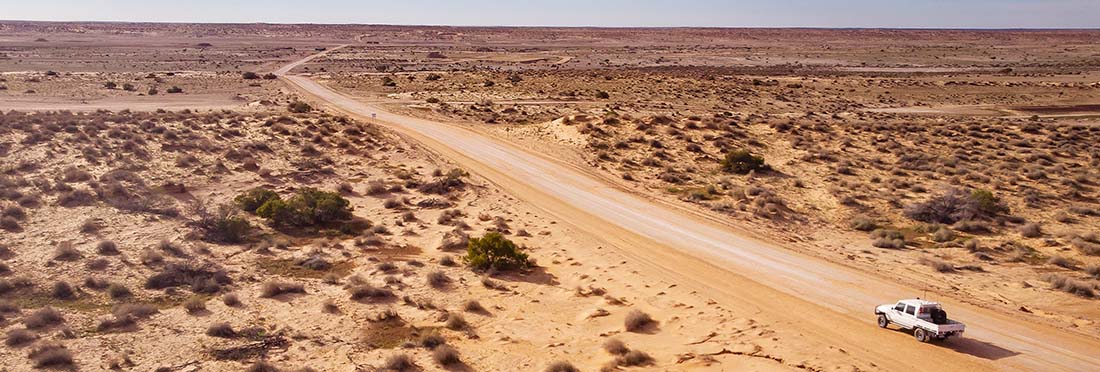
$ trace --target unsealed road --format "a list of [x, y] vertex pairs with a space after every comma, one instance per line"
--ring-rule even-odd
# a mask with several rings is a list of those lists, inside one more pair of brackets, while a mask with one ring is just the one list
[[303, 76], [287, 73], [317, 55], [288, 65], [276, 72], [291, 86], [333, 110], [361, 118], [369, 118], [414, 139], [485, 178], [527, 203], [546, 211], [582, 231], [598, 237], [651, 270], [646, 274], [668, 279], [728, 305], [761, 309], [766, 319], [799, 328], [803, 337], [819, 343], [843, 348], [854, 356], [873, 362], [885, 370], [994, 370], [1079, 371], [1100, 370], [1100, 341], [1042, 325], [1021, 323], [1014, 316], [951, 301], [944, 301], [951, 316], [969, 324], [965, 336], [940, 344], [922, 344], [897, 332], [882, 331], [874, 323], [872, 306], [921, 293], [918, 289], [886, 281], [881, 277], [797, 253], [750, 237], [716, 221], [620, 190], [577, 168], [456, 125], [435, 122], [386, 112], [383, 108], [357, 101]]

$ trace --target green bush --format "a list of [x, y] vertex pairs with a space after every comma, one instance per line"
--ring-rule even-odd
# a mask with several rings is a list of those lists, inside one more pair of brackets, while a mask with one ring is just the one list
[[261, 187], [257, 187], [249, 190], [242, 194], [237, 196], [234, 200], [241, 209], [250, 213], [256, 213], [259, 208], [269, 201], [275, 199], [280, 199], [279, 195], [273, 191]]
[[761, 171], [771, 169], [766, 163], [763, 157], [757, 156], [752, 154], [746, 150], [737, 150], [728, 153], [724, 159], [720, 163], [723, 170], [729, 172], [740, 174], [746, 174], [752, 171]]
[[1009, 208], [1004, 203], [989, 190], [980, 189], [976, 189], [971, 192], [970, 198], [976, 205], [978, 210], [986, 216], [995, 216], [1002, 213], [1009, 213]]
[[192, 225], [202, 232], [205, 239], [216, 242], [237, 243], [244, 241], [248, 236], [252, 227], [246, 219], [238, 215], [236, 210], [232, 205], [226, 204], [219, 205], [217, 209], [213, 210], [208, 209], [203, 201], [199, 200], [191, 205], [190, 212], [193, 216]]
[[327, 224], [333, 222], [349, 219], [351, 215], [350, 202], [337, 193], [321, 191], [313, 188], [300, 189], [297, 194], [285, 201], [277, 197], [268, 199], [254, 212], [261, 217], [271, 220], [275, 225], [282, 226], [298, 226], [298, 227]]
[[511, 241], [503, 237], [500, 233], [493, 232], [487, 234], [480, 238], [470, 238], [467, 247], [467, 255], [463, 258], [467, 265], [475, 269], [482, 270], [488, 269], [507, 270], [530, 267], [530, 263], [527, 254], [520, 252], [519, 248]]

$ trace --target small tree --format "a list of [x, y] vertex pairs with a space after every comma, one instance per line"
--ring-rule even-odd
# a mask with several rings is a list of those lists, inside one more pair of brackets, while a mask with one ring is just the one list
[[[313, 188], [305, 188], [298, 191], [296, 195], [285, 201], [276, 197], [268, 198], [255, 211], [258, 216], [271, 220], [276, 226], [308, 226], [325, 224], [348, 219], [351, 215], [350, 202], [337, 193], [321, 191]], [[251, 198], [246, 196], [244, 201], [249, 203], [265, 199], [262, 197]], [[237, 202], [243, 205], [241, 201]]]
[[746, 150], [737, 150], [728, 153], [724, 159], [720, 162], [721, 168], [725, 171], [740, 174], [746, 174], [752, 171], [761, 171], [771, 169], [766, 163], [763, 157], [757, 156], [752, 154]]
[[249, 71], [247, 71], [242, 73], [242, 78], [246, 80], [252, 80], [259, 79], [260, 77], [257, 73]]
[[494, 269], [499, 270], [507, 270], [530, 267], [528, 255], [520, 251], [518, 247], [511, 241], [505, 238], [499, 233], [491, 232], [480, 238], [470, 238], [467, 248], [467, 255], [463, 258], [467, 265], [478, 270]]
[[276, 75], [272, 73], [268, 73], [264, 75], [263, 74], [263, 79], [268, 80], [272, 80], [277, 79], [277, 75]]
[[177, 86], [172, 86], [166, 90], [167, 93], [172, 94], [176, 94], [183, 93], [183, 89]]
[[104, 85], [105, 88], [110, 89], [116, 89], [118, 85], [114, 82], [106, 82]]

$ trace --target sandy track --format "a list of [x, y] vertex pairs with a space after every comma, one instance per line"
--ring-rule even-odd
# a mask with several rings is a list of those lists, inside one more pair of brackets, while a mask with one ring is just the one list
[[883, 331], [875, 327], [871, 308], [877, 304], [922, 294], [923, 290], [892, 282], [888, 279], [803, 255], [753, 238], [715, 220], [622, 191], [577, 168], [484, 135], [460, 125], [446, 124], [389, 113], [378, 106], [359, 102], [305, 77], [286, 73], [317, 55], [288, 65], [277, 71], [290, 85], [333, 110], [378, 122], [418, 141], [500, 186], [520, 199], [575, 225], [577, 229], [599, 238], [650, 269], [647, 275], [666, 279], [709, 296], [724, 306], [757, 313], [757, 317], [799, 330], [799, 336], [819, 344], [842, 348], [853, 356], [871, 361], [885, 370], [919, 369], [974, 370], [1097, 370], [1100, 366], [1100, 341], [1041, 325], [1019, 323], [1011, 314], [1003, 314], [945, 299], [952, 317], [968, 323], [968, 332], [965, 337], [940, 344], [920, 344], [902, 332]]

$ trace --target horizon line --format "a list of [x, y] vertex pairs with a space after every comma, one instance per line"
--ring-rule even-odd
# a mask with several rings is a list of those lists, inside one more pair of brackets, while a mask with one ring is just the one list
[[197, 21], [162, 21], [106, 20], [44, 20], [22, 19], [0, 19], [0, 23], [51, 23], [62, 24], [66, 23], [107, 24], [151, 24], [174, 25], [267, 25], [332, 26], [355, 26], [420, 27], [488, 28], [549, 28], [572, 29], [730, 29], [819, 30], [864, 30], [959, 31], [1100, 31], [1100, 26], [1094, 27], [958, 27], [884, 26], [857, 26], [841, 27], [819, 26], [687, 26], [683, 25], [669, 26], [626, 26], [618, 25], [606, 26], [584, 25], [483, 25], [461, 24], [402, 24], [368, 23], [318, 22], [286, 22], [252, 21], [219, 22]]

